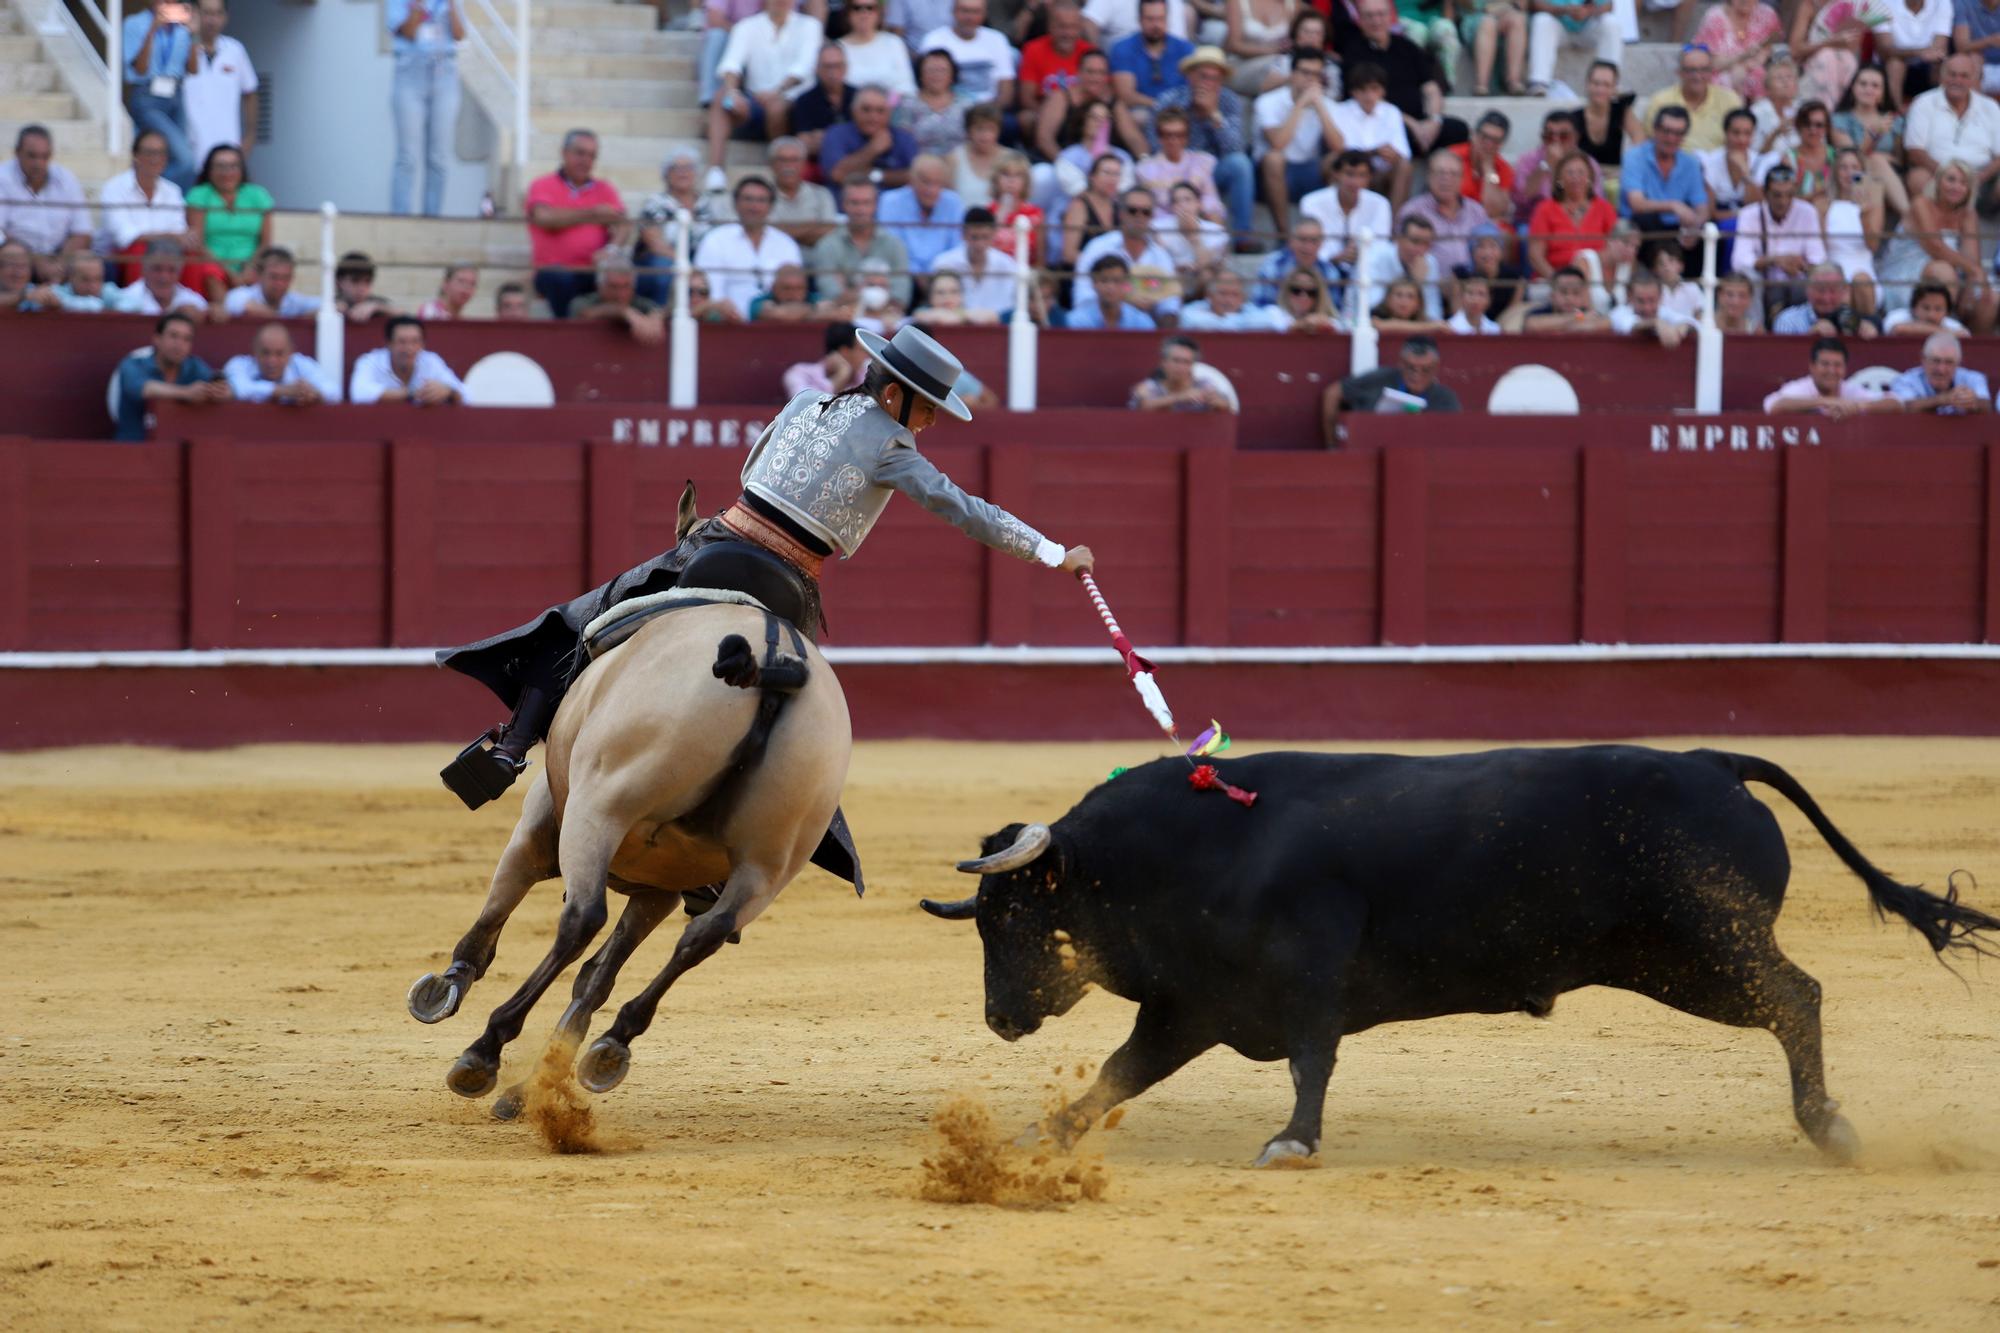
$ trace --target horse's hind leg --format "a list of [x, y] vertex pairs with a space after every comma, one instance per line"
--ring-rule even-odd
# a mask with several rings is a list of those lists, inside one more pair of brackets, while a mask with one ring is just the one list
[[479, 1097], [490, 1091], [497, 1079], [501, 1049], [518, 1035], [530, 1010], [564, 969], [582, 955], [608, 918], [605, 897], [609, 864], [630, 821], [612, 821], [600, 810], [580, 809], [573, 793], [560, 839], [559, 858], [565, 886], [564, 904], [551, 950], [512, 996], [494, 1010], [482, 1035], [466, 1049], [447, 1074], [447, 1085], [462, 1096]]
[[534, 885], [558, 874], [557, 822], [545, 775], [538, 777], [525, 798], [522, 814], [493, 874], [485, 904], [475, 922], [454, 949], [452, 963], [443, 974], [427, 973], [412, 984], [407, 999], [409, 1011], [419, 1022], [436, 1023], [455, 1014], [473, 982], [484, 975], [496, 955], [498, 938], [508, 919]]
[[[606, 943], [580, 968], [573, 989], [573, 998], [551, 1037], [551, 1046], [563, 1047], [562, 1061], [568, 1064], [587, 1032], [591, 1016], [606, 1003], [621, 967], [652, 932], [673, 911], [678, 894], [643, 891], [631, 897]], [[517, 1084], [502, 1093], [493, 1106], [493, 1116], [503, 1120], [515, 1119], [522, 1107], [525, 1084]]]

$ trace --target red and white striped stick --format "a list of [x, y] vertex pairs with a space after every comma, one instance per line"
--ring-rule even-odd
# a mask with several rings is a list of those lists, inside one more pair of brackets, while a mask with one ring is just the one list
[[1173, 716], [1154, 677], [1155, 666], [1137, 652], [1118, 624], [1090, 572], [1079, 571], [1078, 576], [1105, 626], [1114, 646], [1123, 658], [1129, 676], [1145, 707], [1163, 731], [1176, 745], [1180, 745]]

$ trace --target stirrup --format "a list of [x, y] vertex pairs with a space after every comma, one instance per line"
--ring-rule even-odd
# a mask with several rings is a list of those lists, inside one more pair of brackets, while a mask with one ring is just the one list
[[516, 759], [497, 745], [503, 728], [496, 727], [483, 734], [460, 752], [440, 773], [444, 785], [470, 809], [477, 809], [504, 793], [527, 766], [526, 758]]

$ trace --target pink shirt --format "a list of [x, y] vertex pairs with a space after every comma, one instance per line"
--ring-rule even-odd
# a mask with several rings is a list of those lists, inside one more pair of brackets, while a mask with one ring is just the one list
[[[532, 263], [537, 268], [560, 267], [590, 268], [596, 255], [610, 240], [610, 230], [601, 224], [582, 224], [559, 229], [544, 228], [530, 224]], [[574, 187], [558, 171], [532, 182], [526, 193], [526, 206], [530, 214], [538, 203], [564, 208], [588, 208], [607, 204], [623, 211], [624, 207], [619, 193], [610, 182], [594, 178], [581, 188]]]
[[1737, 272], [1754, 273], [1761, 258], [1776, 255], [1801, 255], [1810, 266], [1827, 262], [1819, 215], [1811, 205], [1795, 198], [1782, 222], [1771, 219], [1768, 204], [1760, 204], [1741, 210], [1731, 257], [1732, 266]]
[[[1822, 396], [1809, 375], [1787, 383], [1764, 399], [1764, 411], [1768, 414], [1774, 412], [1776, 404], [1781, 400], [1789, 398], [1817, 398]], [[1839, 397], [1846, 400], [1875, 401], [1884, 396], [1881, 392], [1861, 386], [1850, 379], [1842, 383]]]

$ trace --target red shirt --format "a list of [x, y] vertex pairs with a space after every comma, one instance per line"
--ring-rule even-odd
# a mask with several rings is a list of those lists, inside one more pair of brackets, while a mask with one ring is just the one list
[[1059, 88], [1067, 88], [1075, 81], [1082, 54], [1095, 49], [1090, 43], [1079, 38], [1073, 51], [1067, 58], [1057, 53], [1049, 36], [1045, 35], [1028, 42], [1023, 48], [1016, 77], [1021, 84], [1036, 86], [1044, 97]]
[[[1464, 168], [1462, 193], [1465, 198], [1477, 202], [1482, 201], [1487, 183], [1477, 178], [1471, 160], [1471, 144], [1457, 144], [1448, 150], [1459, 159]], [[1500, 189], [1511, 195], [1515, 185], [1515, 173], [1504, 157], [1496, 154], [1494, 161], [1494, 170], [1499, 178], [1497, 184]]]
[[1545, 199], [1538, 204], [1530, 218], [1529, 233], [1531, 238], [1538, 236], [1547, 238], [1546, 257], [1553, 270], [1571, 265], [1577, 252], [1585, 249], [1602, 251], [1603, 240], [1617, 221], [1617, 211], [1601, 197], [1594, 197], [1580, 222], [1574, 220], [1563, 206], [1552, 199]]
[[[532, 262], [535, 267], [590, 267], [597, 253], [610, 242], [610, 229], [600, 224], [582, 224], [559, 229], [544, 228], [530, 224]], [[594, 178], [580, 188], [572, 186], [558, 171], [531, 182], [526, 193], [526, 208], [531, 215], [536, 204], [548, 204], [556, 207], [584, 209], [608, 204], [623, 211], [624, 206], [617, 190], [610, 182]]]

